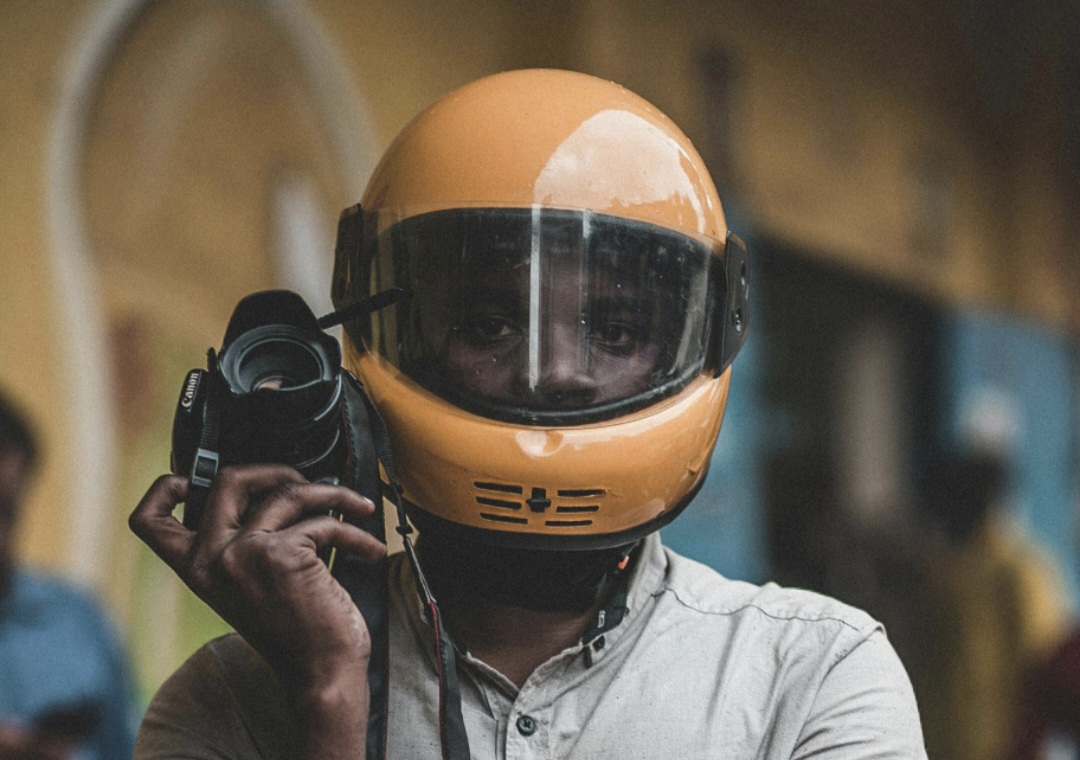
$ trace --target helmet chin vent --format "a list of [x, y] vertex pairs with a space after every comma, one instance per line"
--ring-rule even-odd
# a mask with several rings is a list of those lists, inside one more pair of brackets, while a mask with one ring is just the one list
[[517, 524], [528, 524], [528, 519], [507, 515], [480, 512], [480, 518], [494, 522]]
[[485, 482], [475, 482], [474, 486], [481, 490], [515, 494], [523, 494], [523, 487], [519, 485], [515, 485]]
[[479, 492], [474, 498], [481, 507], [497, 508], [498, 512], [483, 510], [478, 513], [481, 518], [488, 521], [515, 524], [530, 524], [529, 512], [539, 516], [548, 512], [553, 505], [555, 514], [568, 516], [563, 519], [548, 519], [543, 522], [545, 527], [562, 528], [586, 527], [593, 524], [593, 520], [583, 516], [599, 512], [606, 490], [601, 488], [579, 489], [556, 489], [556, 498], [569, 503], [554, 503], [548, 495], [548, 489], [540, 487], [527, 488], [521, 485], [490, 482], [473, 482]]

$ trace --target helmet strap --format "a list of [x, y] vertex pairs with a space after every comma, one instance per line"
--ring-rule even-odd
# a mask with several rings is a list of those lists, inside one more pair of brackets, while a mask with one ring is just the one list
[[[439, 684], [439, 726], [441, 746], [441, 760], [468, 760], [471, 756], [462, 712], [456, 664], [456, 650], [443, 621], [443, 616], [420, 565], [411, 537], [413, 530], [406, 517], [402, 495], [403, 489], [396, 477], [390, 440], [383, 420], [366, 393], [362, 393], [368, 412], [373, 445], [388, 482], [383, 486], [384, 495], [394, 503], [399, 523], [396, 530], [403, 540], [406, 555], [413, 571], [425, 618], [431, 629]], [[383, 742], [381, 757], [386, 757], [386, 747]], [[373, 748], [369, 742], [368, 755], [370, 760]], [[359, 383], [353, 377], [351, 382]]]

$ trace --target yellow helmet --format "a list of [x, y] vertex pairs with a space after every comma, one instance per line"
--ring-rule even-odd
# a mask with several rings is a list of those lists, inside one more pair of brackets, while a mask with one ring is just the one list
[[420, 114], [398, 135], [376, 169], [359, 205], [342, 213], [333, 292], [337, 309], [395, 287], [406, 295], [393, 306], [347, 324], [346, 364], [359, 376], [387, 425], [407, 509], [418, 528], [520, 548], [587, 549], [623, 546], [669, 522], [692, 499], [704, 480], [727, 400], [731, 361], [746, 337], [746, 251], [728, 228], [715, 187], [699, 155], [676, 125], [649, 103], [616, 84], [587, 75], [557, 70], [524, 70], [489, 76], [454, 91]]

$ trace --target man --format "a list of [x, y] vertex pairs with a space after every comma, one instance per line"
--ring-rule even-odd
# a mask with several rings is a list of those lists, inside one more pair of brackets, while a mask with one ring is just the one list
[[[339, 307], [398, 288], [407, 297], [367, 318], [347, 323], [347, 357], [385, 421], [407, 510], [420, 532], [419, 559], [458, 652], [457, 680], [472, 758], [923, 757], [911, 685], [878, 624], [856, 610], [812, 594], [731, 582], [662, 548], [655, 531], [685, 508], [702, 484], [727, 400], [731, 362], [746, 333], [746, 252], [728, 232], [715, 188], [698, 155], [679, 129], [647, 102], [609, 82], [566, 71], [517, 71], [482, 79], [447, 96], [411, 122], [387, 151], [357, 208], [344, 216], [333, 294]], [[323, 516], [328, 508], [361, 520], [374, 506], [349, 490], [306, 482], [291, 469], [266, 465], [223, 470], [212, 487], [197, 534], [185, 529], [170, 513], [189, 488], [184, 477], [159, 478], [132, 516], [132, 528], [242, 635], [210, 643], [165, 685], [151, 706], [140, 737], [139, 757], [362, 757], [367, 727], [369, 638], [363, 618], [315, 555], [327, 545], [378, 560], [384, 547], [354, 525]], [[416, 574], [400, 555], [391, 560], [389, 758], [454, 757], [438, 708], [448, 689], [443, 653], [429, 638], [435, 615], [420, 610]]]
[[[1011, 757], [1018, 732], [1029, 733], [1031, 716], [1037, 715], [1054, 681], [1049, 679], [1033, 694], [1025, 694], [1024, 681], [1031, 670], [1048, 659], [1067, 633], [1068, 611], [1062, 583], [1044, 549], [1017, 528], [1007, 515], [1008, 461], [1002, 450], [979, 443], [945, 453], [932, 470], [932, 520], [938, 524], [944, 542], [928, 555], [931, 613], [936, 623], [934, 644], [924, 666], [913, 674], [925, 707], [938, 707], [926, 720], [926, 742], [936, 759], [955, 760]], [[1067, 671], [1058, 669], [1056, 676], [1061, 679]]]
[[96, 604], [81, 592], [65, 584], [17, 566], [14, 555], [14, 538], [27, 486], [35, 466], [38, 448], [30, 425], [8, 401], [0, 395], [0, 757], [10, 760], [59, 760], [64, 757], [103, 760], [131, 756], [137, 719], [125, 658], [117, 638]]

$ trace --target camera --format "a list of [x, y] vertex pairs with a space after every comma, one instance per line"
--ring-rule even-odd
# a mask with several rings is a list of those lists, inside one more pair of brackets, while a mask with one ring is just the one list
[[173, 424], [171, 466], [172, 472], [190, 477], [191, 483], [182, 521], [190, 529], [196, 530], [210, 482], [222, 466], [276, 462], [294, 467], [310, 481], [344, 483], [371, 497], [349, 480], [350, 434], [345, 406], [347, 372], [341, 368], [341, 349], [336, 339], [322, 330], [316, 317], [300, 295], [282, 289], [251, 294], [239, 302], [228, 324], [220, 352], [209, 349], [206, 369], [189, 370], [182, 386]]
[[[341, 349], [337, 340], [322, 329], [394, 303], [402, 293], [389, 291], [318, 319], [300, 295], [282, 289], [255, 293], [240, 300], [228, 324], [220, 351], [207, 350], [207, 369], [193, 369], [186, 374], [176, 409], [172, 434], [171, 471], [191, 478], [182, 516], [185, 527], [197, 531], [206, 495], [221, 466], [277, 462], [294, 467], [309, 480], [344, 485], [369, 499], [377, 507], [372, 515], [355, 524], [385, 543], [379, 462], [391, 473], [388, 435], [357, 377], [341, 367]], [[370, 703], [367, 757], [381, 757], [388, 697], [387, 559], [367, 563], [354, 555], [329, 549], [318, 553], [364, 616], [372, 641], [369, 675]]]

